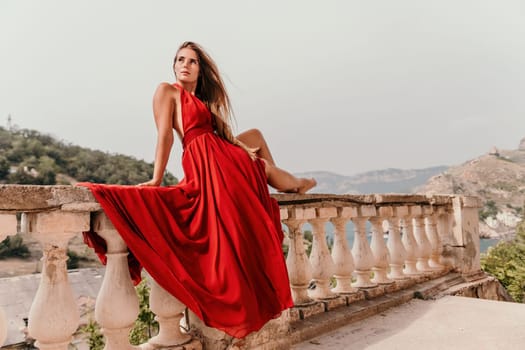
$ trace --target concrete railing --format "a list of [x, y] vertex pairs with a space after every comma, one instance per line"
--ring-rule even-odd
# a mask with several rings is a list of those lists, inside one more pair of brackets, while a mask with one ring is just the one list
[[[437, 275], [453, 270], [466, 274], [480, 271], [479, 258], [478, 210], [481, 203], [476, 197], [384, 194], [368, 195], [286, 195], [273, 195], [280, 203], [282, 222], [286, 228], [287, 264], [295, 307], [283, 314], [272, 331], [274, 336], [280, 332], [285, 335], [289, 328], [289, 323], [308, 317], [308, 313], [321, 312], [351, 302], [354, 295], [370, 294], [377, 295], [401, 289], [425, 276]], [[79, 314], [67, 274], [67, 245], [70, 238], [92, 227], [106, 240], [108, 250], [106, 270], [95, 308], [95, 318], [103, 330], [107, 350], [136, 349], [129, 343], [128, 335], [139, 312], [139, 303], [131, 281], [127, 265], [127, 247], [88, 189], [68, 186], [34, 186], [0, 185], [0, 240], [19, 231], [30, 234], [41, 243], [43, 251], [41, 280], [29, 314], [28, 332], [40, 349], [66, 349], [79, 325]], [[192, 333], [181, 332], [179, 325], [186, 307], [152, 281], [150, 303], [159, 323], [160, 333], [141, 346], [142, 349], [173, 347], [184, 343], [184, 349], [199, 349], [204, 342], [210, 348], [209, 338], [217, 339], [218, 331], [209, 329], [193, 317]], [[307, 256], [304, 225], [309, 224], [312, 230], [311, 254]], [[6, 321], [0, 309], [0, 345], [5, 341]], [[263, 344], [269, 340], [264, 336], [251, 335], [250, 345]], [[354, 237], [351, 249], [347, 237], [349, 223], [353, 224]], [[333, 241], [331, 248], [327, 242], [327, 236]], [[383, 235], [388, 232], [386, 243]]]

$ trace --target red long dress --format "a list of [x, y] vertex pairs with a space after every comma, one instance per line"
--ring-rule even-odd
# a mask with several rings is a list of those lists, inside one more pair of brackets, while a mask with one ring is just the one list
[[[268, 321], [293, 305], [286, 267], [281, 246], [283, 236], [277, 202], [269, 194], [264, 166], [261, 160], [253, 161], [244, 150], [228, 142], [214, 133], [211, 114], [203, 102], [176, 84], [181, 93], [182, 127], [184, 131], [182, 164], [185, 177], [178, 185], [165, 187], [107, 185], [88, 183], [79, 184], [90, 189], [128, 246], [131, 256], [130, 270], [136, 284], [139, 280], [142, 266], [166, 290], [182, 302], [208, 325], [239, 338], [259, 329]], [[103, 256], [105, 245], [94, 232], [86, 232], [86, 242]]]

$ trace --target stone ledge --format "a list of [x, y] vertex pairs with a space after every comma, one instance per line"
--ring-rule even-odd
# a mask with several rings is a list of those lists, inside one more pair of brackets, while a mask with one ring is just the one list
[[373, 299], [381, 296], [385, 294], [386, 292], [385, 288], [381, 286], [375, 286], [377, 287], [369, 288], [363, 288], [362, 291], [364, 294], [366, 299]]
[[382, 312], [388, 309], [405, 303], [416, 297], [424, 296], [429, 297], [433, 296], [442, 291], [441, 285], [449, 288], [451, 284], [459, 283], [464, 280], [461, 275], [457, 273], [450, 273], [446, 275], [420, 284], [410, 286], [409, 288], [397, 291], [393, 293], [380, 296], [376, 298], [357, 301], [351, 303], [346, 307], [343, 306], [330, 311], [316, 314], [302, 320], [295, 321], [291, 322], [289, 337], [292, 344], [296, 344], [313, 338], [347, 324], [359, 321]]
[[84, 187], [66, 186], [50, 186], [28, 185], [0, 185], [0, 211], [41, 211], [57, 209], [66, 204], [97, 202], [89, 189]]
[[343, 296], [338, 296], [338, 297], [330, 299], [320, 301], [324, 304], [325, 310], [327, 312], [342, 306], [347, 306], [347, 301], [345, 297]]
[[[21, 185], [1, 184], [0, 189], [0, 211], [17, 211], [22, 212], [60, 209], [65, 205], [69, 205], [72, 210], [83, 210], [81, 203], [98, 203], [89, 189], [81, 186], [61, 185], [46, 186], [36, 185]], [[451, 205], [453, 197], [449, 195], [403, 194], [388, 193], [384, 194], [368, 194], [346, 195], [324, 194], [271, 194], [276, 199], [281, 207], [293, 206], [299, 208], [306, 208], [310, 207], [323, 208], [363, 206], [380, 206], [391, 205], [396, 206], [410, 204], [428, 207], [447, 206]], [[475, 202], [478, 198], [469, 196], [464, 202]], [[88, 205], [88, 211], [99, 210], [96, 206], [92, 208]]]
[[448, 285], [446, 289], [441, 290], [438, 296], [452, 295], [491, 300], [514, 302], [513, 298], [509, 294], [496, 278], [483, 272], [481, 272], [484, 276], [483, 278], [470, 281], [462, 275], [459, 283]]
[[138, 349], [143, 350], [202, 350], [203, 348], [202, 344], [201, 343], [198, 339], [194, 339], [189, 342], [188, 343], [177, 346], [164, 347], [154, 346], [148, 343], [142, 344], [138, 347]]
[[357, 292], [349, 294], [343, 294], [343, 295], [346, 299], [347, 305], [349, 305], [352, 303], [365, 299], [365, 295], [363, 291], [357, 291]]

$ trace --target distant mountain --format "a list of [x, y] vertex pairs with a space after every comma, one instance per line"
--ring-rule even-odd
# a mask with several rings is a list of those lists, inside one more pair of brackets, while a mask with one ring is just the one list
[[480, 210], [481, 225], [479, 230], [483, 236], [492, 237], [503, 236], [509, 234], [514, 234], [516, 225], [524, 215], [523, 210], [525, 202], [525, 138], [517, 150], [499, 150], [494, 148], [486, 154], [466, 162], [460, 165], [451, 167], [444, 172], [431, 178], [425, 185], [420, 187], [416, 191], [431, 193], [450, 193], [479, 196], [483, 201], [485, 206]]
[[518, 222], [525, 216], [525, 137], [516, 150], [499, 150], [495, 147], [486, 154], [456, 166], [438, 166], [429, 168], [405, 170], [401, 169], [387, 169], [366, 172], [350, 176], [345, 176], [329, 172], [317, 171], [294, 174], [303, 177], [314, 177], [319, 184], [310, 192], [317, 193], [352, 194], [381, 193], [423, 193], [472, 195], [482, 199], [484, 207], [480, 209], [480, 236], [485, 237], [501, 237], [514, 234]]
[[319, 184], [310, 192], [315, 193], [350, 194], [379, 193], [413, 193], [417, 187], [424, 185], [429, 178], [445, 171], [449, 167], [445, 166], [437, 166], [423, 169], [413, 169], [407, 170], [391, 168], [382, 170], [371, 171], [349, 176], [345, 176], [329, 172], [319, 171], [299, 173], [294, 175], [302, 177], [314, 177]]

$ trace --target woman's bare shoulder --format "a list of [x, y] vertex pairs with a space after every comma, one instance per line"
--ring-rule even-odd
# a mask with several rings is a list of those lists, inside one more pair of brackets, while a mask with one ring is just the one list
[[178, 89], [173, 85], [167, 82], [161, 82], [158, 86], [156, 90], [155, 94], [171, 94], [178, 91]]
[[169, 83], [165, 82], [161, 82], [158, 86], [155, 92], [154, 96], [154, 100], [161, 100], [177, 98], [179, 94], [179, 92], [177, 88], [173, 85]]

